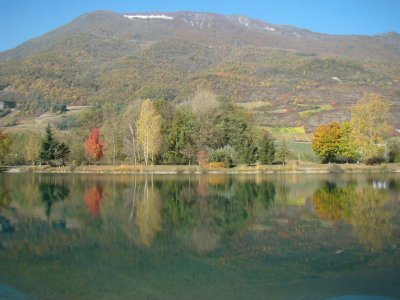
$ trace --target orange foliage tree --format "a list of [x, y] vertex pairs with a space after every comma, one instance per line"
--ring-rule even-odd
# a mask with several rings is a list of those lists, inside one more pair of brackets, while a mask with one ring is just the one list
[[98, 160], [103, 156], [103, 145], [100, 141], [100, 132], [98, 128], [93, 128], [90, 132], [87, 138], [84, 143], [85, 150], [88, 156], [93, 159], [97, 161]]

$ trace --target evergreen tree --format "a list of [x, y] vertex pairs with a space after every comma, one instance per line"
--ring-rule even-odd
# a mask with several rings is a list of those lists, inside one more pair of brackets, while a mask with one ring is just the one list
[[42, 161], [44, 161], [48, 163], [56, 158], [55, 154], [58, 142], [54, 139], [50, 124], [46, 127], [44, 138], [43, 136], [41, 143], [41, 147], [39, 157]]
[[254, 142], [253, 135], [250, 131], [243, 137], [243, 141], [239, 149], [238, 153], [240, 161], [248, 165], [254, 164], [256, 162], [257, 158], [257, 147]]
[[195, 116], [191, 113], [185, 110], [181, 109], [176, 112], [172, 121], [170, 125], [167, 130], [166, 140], [168, 144], [168, 151], [166, 154], [166, 158], [168, 162], [175, 163], [184, 163], [191, 162], [191, 157], [194, 156], [195, 150], [195, 134], [197, 126]]
[[290, 152], [287, 147], [286, 140], [282, 140], [278, 148], [277, 155], [278, 159], [283, 163], [281, 164], [285, 164], [286, 160], [288, 157], [290, 153]]
[[61, 160], [61, 165], [64, 165], [64, 162], [70, 152], [70, 150], [68, 146], [63, 142], [59, 143], [57, 143], [55, 149], [55, 159]]
[[275, 157], [275, 151], [276, 153], [274, 141], [270, 133], [268, 132], [264, 132], [258, 142], [258, 160], [263, 164], [270, 164], [274, 161]]

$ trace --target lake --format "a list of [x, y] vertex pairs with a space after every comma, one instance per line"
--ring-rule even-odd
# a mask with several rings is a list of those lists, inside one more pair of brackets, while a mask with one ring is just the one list
[[162, 175], [4, 174], [0, 175], [0, 299], [371, 299], [400, 299], [400, 174], [299, 174], [277, 175], [268, 174], [238, 175], [209, 174], [199, 175]]

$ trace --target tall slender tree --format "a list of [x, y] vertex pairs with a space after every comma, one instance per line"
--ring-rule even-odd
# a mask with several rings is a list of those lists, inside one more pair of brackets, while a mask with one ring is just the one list
[[107, 156], [110, 155], [114, 166], [115, 166], [117, 157], [120, 156], [121, 149], [123, 144], [121, 130], [120, 126], [122, 107], [120, 104], [114, 102], [108, 101], [103, 107], [103, 113], [104, 123], [103, 130], [105, 140], [104, 140], [107, 150]]
[[33, 132], [29, 132], [27, 137], [24, 155], [26, 162], [30, 162], [33, 166], [35, 162], [39, 158], [40, 150], [40, 136], [39, 136]]
[[137, 136], [138, 142], [141, 148], [146, 165], [149, 164], [150, 159], [153, 165], [155, 161], [155, 157], [158, 153], [161, 146], [162, 141], [161, 130], [161, 117], [156, 111], [151, 100], [147, 99], [148, 100], [143, 101], [139, 118], [136, 123], [137, 132]]

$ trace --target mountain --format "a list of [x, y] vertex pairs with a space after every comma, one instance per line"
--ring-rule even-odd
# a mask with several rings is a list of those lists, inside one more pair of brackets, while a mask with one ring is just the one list
[[400, 111], [399, 97], [400, 93], [400, 36], [396, 33], [387, 33], [375, 36], [349, 36], [327, 35], [293, 27], [271, 24], [242, 16], [187, 12], [164, 13], [160, 12], [119, 14], [106, 11], [99, 11], [80, 16], [67, 25], [25, 43], [14, 49], [0, 53], [0, 99], [14, 100], [27, 113], [35, 113], [45, 110], [54, 103], [85, 104], [93, 102], [115, 101], [125, 103], [140, 98], [161, 98], [178, 102], [188, 102], [200, 90], [208, 90], [218, 95], [227, 97], [252, 111], [258, 123], [264, 126], [296, 126], [303, 125], [310, 129], [323, 122], [347, 119], [349, 107], [368, 92], [377, 92], [391, 102], [392, 124], [399, 128], [400, 124], [396, 117]]

